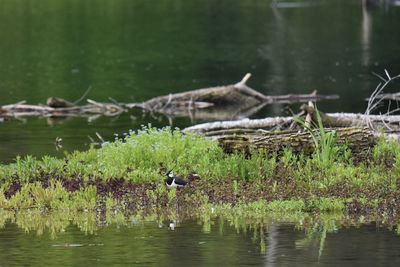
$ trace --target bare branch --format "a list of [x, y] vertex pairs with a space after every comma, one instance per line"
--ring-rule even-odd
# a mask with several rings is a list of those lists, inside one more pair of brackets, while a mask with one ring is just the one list
[[[386, 98], [387, 94], [383, 94], [384, 89], [392, 82], [395, 80], [400, 78], [400, 75], [398, 75], [391, 77], [387, 70], [385, 68], [384, 72], [388, 78], [387, 80], [378, 74], [374, 73], [374, 75], [380, 79], [385, 83], [379, 83], [378, 85], [372, 93], [368, 100], [368, 102], [366, 110], [364, 114], [366, 115], [365, 120], [366, 124], [371, 128], [373, 128], [373, 124], [371, 122], [369, 117], [372, 113]], [[390, 100], [388, 106], [388, 111], [383, 115], [381, 116], [387, 116], [391, 114], [390, 107]]]
[[72, 103], [75, 105], [82, 101], [87, 95], [91, 90], [92, 88], [90, 85], [88, 88], [80, 98], [74, 102]]
[[386, 79], [385, 79], [380, 75], [374, 72], [371, 73], [380, 79], [384, 82], [386, 82]]
[[390, 80], [392, 79], [387, 70], [386, 69], [384, 70], [386, 75], [387, 75], [389, 81]]

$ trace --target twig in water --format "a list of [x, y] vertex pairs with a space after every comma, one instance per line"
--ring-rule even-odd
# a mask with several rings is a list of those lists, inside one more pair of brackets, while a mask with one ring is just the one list
[[108, 97], [109, 100], [113, 103], [118, 106], [122, 106], [121, 105], [118, 101], [111, 97]]
[[80, 98], [74, 102], [72, 103], [75, 105], [82, 101], [87, 95], [91, 90], [92, 88], [90, 85], [88, 88]]
[[95, 133], [96, 135], [103, 144], [105, 141], [102, 137], [98, 132]]

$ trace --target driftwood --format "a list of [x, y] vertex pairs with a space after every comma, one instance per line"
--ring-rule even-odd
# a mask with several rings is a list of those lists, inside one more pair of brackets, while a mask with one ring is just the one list
[[81, 106], [77, 106], [63, 99], [51, 97], [47, 101], [48, 105], [32, 105], [21, 102], [15, 104], [5, 105], [0, 107], [0, 116], [5, 117], [17, 117], [32, 116], [55, 117], [69, 117], [89, 115], [94, 115], [99, 114], [107, 116], [113, 116], [121, 114], [125, 110], [120, 106], [115, 104], [109, 103], [100, 103], [89, 99], [87, 100], [88, 104]]
[[127, 104], [126, 107], [131, 108], [135, 108], [137, 107], [152, 111], [165, 112], [182, 109], [185, 110], [189, 109], [207, 108], [216, 105], [233, 105], [237, 106], [248, 105], [256, 105], [265, 101], [266, 97], [262, 94], [252, 89], [246, 85], [247, 80], [252, 76], [248, 73], [238, 84], [194, 90], [187, 92], [167, 95], [153, 98], [143, 103], [135, 103]]
[[293, 94], [273, 96], [266, 96], [247, 86], [246, 83], [252, 74], [246, 74], [244, 78], [238, 83], [230, 85], [201, 89], [180, 93], [156, 97], [142, 103], [130, 103], [126, 104], [122, 103], [101, 103], [91, 100], [87, 100], [88, 104], [80, 106], [76, 104], [85, 97], [90, 88], [85, 93], [79, 100], [73, 103], [63, 99], [55, 97], [49, 97], [45, 105], [32, 105], [21, 102], [9, 105], [0, 106], [0, 117], [42, 116], [47, 117], [70, 117], [90, 115], [98, 115], [115, 116], [125, 111], [123, 107], [130, 108], [138, 108], [153, 113], [157, 113], [165, 115], [169, 117], [189, 117], [198, 119], [217, 120], [231, 120], [249, 117], [254, 114], [266, 105], [273, 103], [289, 103], [313, 101], [317, 101], [323, 99], [337, 99], [338, 95], [332, 95], [328, 96], [320, 95], [315, 91], [310, 94]]
[[323, 99], [337, 99], [338, 95], [332, 95], [328, 96], [320, 95], [315, 91], [310, 94], [293, 94], [273, 96], [268, 96], [260, 93], [246, 85], [246, 83], [252, 74], [247, 74], [240, 82], [230, 85], [195, 90], [182, 93], [172, 94], [156, 97], [142, 103], [131, 103], [124, 105], [128, 108], [139, 108], [151, 112], [155, 112], [175, 117], [184, 116], [194, 117], [202, 119], [236, 119], [250, 116], [256, 112], [267, 104], [278, 103], [289, 103], [313, 101], [317, 101]]

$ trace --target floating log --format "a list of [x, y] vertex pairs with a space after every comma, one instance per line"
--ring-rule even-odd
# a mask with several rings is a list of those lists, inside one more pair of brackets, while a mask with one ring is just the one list
[[101, 103], [91, 100], [87, 100], [89, 104], [77, 107], [76, 103], [83, 99], [90, 89], [90, 87], [79, 100], [73, 103], [61, 98], [53, 97], [48, 98], [46, 105], [32, 105], [21, 102], [9, 105], [0, 106], [0, 117], [42, 116], [49, 117], [70, 117], [97, 114], [112, 116], [118, 115], [126, 110], [122, 107], [131, 108], [139, 108], [146, 111], [153, 112], [165, 115], [169, 117], [188, 117], [200, 119], [217, 120], [233, 120], [248, 117], [254, 114], [266, 105], [273, 103], [288, 103], [314, 101], [325, 99], [337, 99], [338, 95], [332, 95], [328, 96], [320, 95], [315, 91], [310, 94], [293, 94], [273, 96], [266, 96], [247, 86], [246, 83], [252, 74], [246, 74], [244, 78], [239, 82], [235, 84], [201, 89], [180, 93], [156, 97], [142, 103]]
[[[201, 89], [180, 93], [166, 95], [153, 98], [141, 104], [135, 103], [127, 104], [126, 107], [131, 108], [139, 107], [147, 110], [160, 112], [163, 111], [167, 111], [171, 109], [190, 109], [203, 108], [218, 105], [234, 105], [238, 106], [245, 105], [255, 105], [260, 103], [266, 101], [266, 97], [262, 94], [252, 89], [246, 85], [247, 80], [251, 77], [251, 74], [246, 74], [246, 76], [238, 83], [231, 85]], [[204, 105], [198, 105], [199, 101]]]
[[32, 105], [21, 102], [15, 104], [5, 105], [0, 107], [1, 115], [3, 117], [15, 117], [32, 116], [55, 117], [60, 117], [79, 116], [88, 115], [99, 114], [107, 116], [115, 116], [120, 114], [125, 111], [121, 106], [111, 103], [100, 103], [89, 99], [87, 100], [88, 104], [81, 106], [77, 106], [63, 99], [51, 97], [46, 102], [53, 106], [43, 105]]
[[[170, 116], [188, 116], [192, 117], [198, 115], [202, 118], [215, 117], [215, 114], [222, 113], [222, 117], [232, 117], [232, 110], [236, 118], [244, 117], [244, 114], [250, 117], [249, 111], [256, 112], [266, 104], [279, 103], [289, 103], [313, 101], [324, 99], [337, 99], [338, 95], [328, 95], [330, 96], [318, 95], [315, 90], [310, 94], [293, 94], [273, 96], [268, 96], [258, 92], [245, 84], [252, 75], [248, 73], [241, 81], [235, 84], [194, 90], [186, 92], [166, 95], [153, 98], [143, 103], [131, 103], [124, 105], [128, 108], [138, 108], [152, 112], [156, 112]], [[193, 111], [206, 110], [210, 112], [196, 113]], [[229, 110], [227, 115], [225, 110]]]

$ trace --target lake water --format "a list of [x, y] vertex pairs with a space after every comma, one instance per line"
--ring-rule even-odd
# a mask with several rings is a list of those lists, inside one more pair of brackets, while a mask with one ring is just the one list
[[26, 227], [29, 231], [24, 230], [15, 224], [7, 223], [0, 231], [0, 266], [20, 266], [24, 265], [35, 266], [400, 266], [400, 236], [384, 228], [379, 228], [374, 224], [357, 227], [342, 228], [330, 233], [317, 232], [312, 234], [291, 224], [273, 223], [267, 228], [235, 228], [232, 223], [216, 218], [208, 227], [197, 221], [185, 221], [172, 230], [168, 228], [169, 222], [158, 223], [154, 222], [132, 222], [122, 226], [115, 224], [89, 231], [72, 225], [66, 226], [62, 232], [54, 233], [46, 227], [37, 227], [43, 230]]
[[[372, 72], [383, 73], [385, 68], [394, 75], [400, 73], [400, 7], [362, 9], [361, 0], [319, 0], [280, 5], [273, 9], [269, 0], [195, 0], [191, 1], [175, 0], [156, 1], [152, 0], [67, 0], [51, 1], [0, 0], [0, 31], [2, 35], [0, 42], [0, 106], [25, 100], [32, 104], [45, 103], [48, 96], [57, 96], [73, 101], [79, 99], [88, 88], [92, 88], [87, 97], [99, 101], [107, 101], [111, 97], [121, 102], [140, 102], [158, 95], [238, 82], [248, 71], [254, 75], [247, 84], [265, 94], [309, 93], [316, 88], [321, 94], [340, 94], [341, 100], [320, 102], [319, 107], [325, 111], [364, 112], [366, 98], [379, 82]], [[86, 149], [96, 131], [106, 139], [113, 139], [113, 133], [123, 133], [149, 123], [158, 127], [169, 125], [169, 120], [164, 117], [143, 116], [141, 112], [130, 112], [115, 118], [101, 118], [88, 122], [88, 118], [60, 119], [27, 118], [0, 123], [0, 162], [10, 162], [17, 155], [33, 154], [40, 157], [45, 154], [62, 156], [65, 150]], [[284, 105], [269, 105], [256, 114], [254, 118], [287, 114], [288, 110]], [[200, 121], [187, 118], [172, 119], [173, 126], [184, 127]], [[54, 145], [56, 137], [63, 138], [63, 148], [57, 152]], [[296, 112], [299, 105], [291, 105], [291, 109]]]
[[[281, 4], [274, 8], [269, 0], [85, 0], [45, 0], [37, 1], [15, 0], [0, 0], [0, 106], [25, 100], [31, 104], [44, 103], [49, 96], [56, 96], [75, 101], [90, 87], [88, 98], [106, 102], [109, 96], [121, 102], [140, 102], [159, 95], [238, 82], [248, 71], [254, 75], [247, 85], [265, 94], [309, 93], [316, 88], [321, 94], [339, 94], [341, 100], [320, 102], [317, 106], [324, 111], [364, 112], [366, 105], [364, 98], [371, 93], [379, 81], [372, 73], [383, 73], [386, 68], [392, 75], [400, 73], [400, 8], [395, 6], [363, 9], [360, 0], [319, 0]], [[85, 230], [85, 222], [79, 227], [71, 225], [55, 235], [46, 228], [46, 222], [31, 228], [8, 222], [0, 231], [0, 266], [80, 266], [85, 265], [108, 266], [112, 265], [129, 266], [241, 266], [245, 265], [286, 266], [356, 266], [400, 266], [400, 237], [393, 231], [371, 225], [343, 228], [328, 233], [320, 232], [313, 236], [293, 225], [277, 223], [264, 230], [238, 229], [217, 219], [208, 228], [196, 221], [183, 221], [174, 231], [168, 230], [168, 223], [142, 222], [123, 225], [114, 224], [91, 231]], [[114, 139], [114, 133], [120, 134], [150, 123], [154, 126], [162, 127], [171, 123], [165, 116], [153, 117], [137, 111], [132, 111], [113, 118], [102, 117], [95, 119], [80, 118], [62, 119], [38, 118], [19, 118], [0, 123], [0, 163], [12, 162], [15, 156], [31, 154], [40, 157], [47, 154], [61, 156], [66, 152], [86, 149], [97, 131], [107, 140]], [[283, 105], [268, 105], [251, 117], [256, 118], [287, 114], [289, 108]], [[185, 127], [201, 121], [188, 118], [172, 119], [172, 126]], [[56, 137], [62, 138], [63, 147], [57, 151], [54, 143]], [[296, 113], [298, 105], [289, 106]]]

